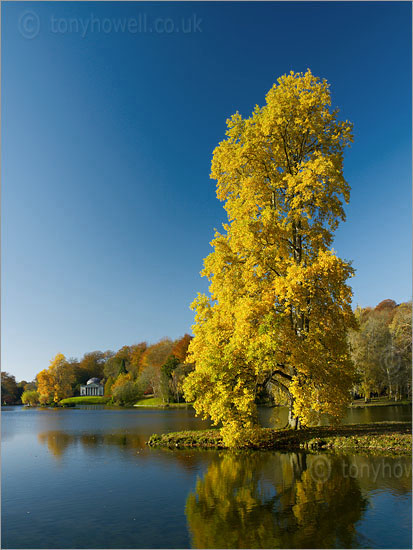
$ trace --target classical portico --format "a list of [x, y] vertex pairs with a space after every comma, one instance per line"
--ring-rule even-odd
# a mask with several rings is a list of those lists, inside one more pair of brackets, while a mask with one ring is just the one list
[[104, 394], [104, 386], [99, 382], [101, 381], [97, 378], [92, 378], [87, 381], [86, 385], [81, 385], [80, 388], [80, 395], [83, 396], [103, 396]]

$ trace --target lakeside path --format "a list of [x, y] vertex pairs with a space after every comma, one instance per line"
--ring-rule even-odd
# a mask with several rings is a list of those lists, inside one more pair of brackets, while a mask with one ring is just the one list
[[[262, 428], [255, 431], [245, 440], [242, 448], [249, 449], [298, 450], [342, 450], [357, 451], [362, 450], [375, 453], [412, 454], [412, 422], [380, 422], [378, 423], [351, 425], [311, 427], [295, 431], [290, 429], [279, 430], [268, 428]], [[173, 432], [159, 435], [154, 433], [147, 442], [148, 446], [155, 447], [178, 448], [208, 448], [225, 449], [219, 429], [210, 429], [208, 430]]]

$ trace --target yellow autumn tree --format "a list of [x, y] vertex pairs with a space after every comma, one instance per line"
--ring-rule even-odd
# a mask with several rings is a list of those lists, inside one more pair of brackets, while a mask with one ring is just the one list
[[352, 291], [345, 281], [354, 274], [349, 263], [338, 258], [331, 246], [335, 229], [345, 217], [343, 203], [349, 200], [350, 188], [343, 175], [343, 153], [352, 140], [352, 124], [338, 119], [338, 110], [332, 109], [329, 84], [308, 72], [292, 73], [280, 78], [268, 93], [264, 107], [256, 106], [251, 116], [244, 119], [238, 112], [227, 121], [226, 137], [213, 152], [211, 177], [217, 180], [217, 196], [223, 203], [229, 219], [211, 243], [214, 250], [204, 261], [203, 275], [210, 281], [210, 296], [199, 295], [192, 305], [196, 312], [189, 360], [196, 363], [196, 369], [185, 381], [185, 397], [187, 401], [195, 399], [196, 412], [223, 424], [222, 431], [225, 443], [236, 446], [245, 430], [253, 429], [257, 422], [255, 400], [257, 389], [264, 384], [279, 388], [287, 396], [290, 409], [290, 426], [297, 427], [310, 423], [315, 414], [327, 413], [339, 419], [348, 403], [353, 374], [346, 337], [347, 328], [355, 325], [351, 305]]
[[[349, 469], [349, 458], [328, 455], [327, 470], [321, 469], [318, 456], [292, 453], [225, 453], [216, 460], [212, 460], [203, 476], [197, 479], [195, 490], [188, 494], [185, 510], [192, 548], [330, 548], [334, 547], [349, 548], [356, 546], [357, 532], [355, 526], [369, 505], [359, 486], [359, 480], [349, 476], [343, 476], [343, 469]], [[330, 474], [325, 478], [317, 479], [317, 472]]]
[[72, 370], [64, 355], [59, 353], [52, 360], [49, 367], [38, 373], [37, 377], [37, 390], [39, 394], [39, 402], [42, 404], [47, 404], [53, 402], [57, 403], [62, 399], [72, 396], [72, 385], [74, 382], [75, 378]]

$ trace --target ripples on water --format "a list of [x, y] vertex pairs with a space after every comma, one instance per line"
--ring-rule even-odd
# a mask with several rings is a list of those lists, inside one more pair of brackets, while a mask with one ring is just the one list
[[[2, 460], [3, 548], [376, 548], [411, 548], [411, 463], [408, 457], [383, 458], [360, 455], [263, 452], [174, 451], [147, 449], [144, 444], [151, 433], [207, 427], [207, 423], [195, 418], [191, 410], [149, 411], [94, 409], [33, 410], [16, 407], [2, 410]], [[394, 414], [409, 417], [412, 408], [400, 406]], [[262, 411], [264, 423], [267, 417], [273, 410]], [[350, 411], [360, 417], [366, 409]], [[389, 409], [385, 420], [393, 420]]]

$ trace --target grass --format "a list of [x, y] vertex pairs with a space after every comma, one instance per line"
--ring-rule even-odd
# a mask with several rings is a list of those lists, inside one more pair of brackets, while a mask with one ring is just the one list
[[[383, 422], [374, 424], [354, 425], [345, 425], [337, 427], [326, 426], [309, 428], [296, 431], [290, 430], [278, 430], [267, 428], [262, 428], [255, 431], [244, 441], [242, 448], [250, 449], [309, 450], [332, 449], [365, 450], [370, 452], [398, 454], [410, 454], [412, 441], [411, 422]], [[154, 447], [183, 448], [188, 447], [211, 448], [225, 449], [219, 429], [211, 429], [209, 430], [175, 432], [159, 435], [154, 433], [146, 444]]]
[[137, 407], [163, 407], [164, 403], [161, 398], [149, 397], [144, 397], [136, 402], [134, 406]]
[[157, 398], [150, 396], [144, 398], [139, 400], [135, 403], [134, 407], [153, 408], [187, 408], [193, 405], [190, 403], [164, 403], [161, 398]]
[[106, 404], [110, 398], [101, 396], [79, 396], [77, 397], [72, 397], [64, 399], [59, 402], [59, 405], [65, 406], [65, 405], [88, 404]]
[[351, 407], [354, 408], [360, 408], [376, 406], [384, 406], [407, 405], [411, 405], [413, 401], [409, 400], [402, 400], [396, 401], [392, 400], [387, 397], [379, 397], [377, 398], [372, 398], [366, 403], [363, 398], [357, 399], [353, 401]]

